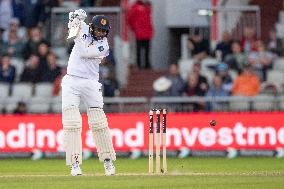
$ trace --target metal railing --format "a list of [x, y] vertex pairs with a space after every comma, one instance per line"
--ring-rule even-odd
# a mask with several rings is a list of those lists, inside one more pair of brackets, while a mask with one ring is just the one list
[[[212, 111], [225, 112], [229, 111], [233, 112], [266, 111], [284, 111], [284, 96], [280, 96], [258, 95], [260, 96], [248, 97], [237, 96], [223, 97], [154, 97], [150, 98], [142, 97], [122, 97], [104, 98], [104, 108], [107, 113], [129, 113], [148, 112], [152, 108], [167, 108], [171, 112], [182, 112], [205, 111]], [[12, 113], [13, 107], [14, 109], [18, 101], [22, 100], [26, 102], [30, 113], [61, 113], [61, 97], [45, 98], [39, 99], [41, 98], [20, 99], [12, 97], [7, 98], [0, 98], [0, 109], [6, 109], [6, 113]], [[85, 107], [80, 107], [81, 113], [86, 111]]]

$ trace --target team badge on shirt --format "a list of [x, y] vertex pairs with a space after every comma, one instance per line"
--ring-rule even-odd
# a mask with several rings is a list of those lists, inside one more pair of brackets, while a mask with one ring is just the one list
[[101, 24], [104, 25], [106, 25], [107, 22], [106, 19], [102, 18], [101, 20]]
[[104, 47], [103, 46], [99, 46], [98, 48], [101, 53], [104, 49]]

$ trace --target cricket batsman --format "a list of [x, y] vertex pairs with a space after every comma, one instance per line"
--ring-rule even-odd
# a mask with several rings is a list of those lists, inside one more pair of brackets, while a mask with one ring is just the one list
[[109, 47], [107, 37], [110, 30], [110, 26], [108, 17], [101, 15], [97, 15], [93, 17], [91, 22], [88, 26], [84, 21], [87, 16], [85, 11], [81, 9], [69, 13], [69, 21], [68, 26], [69, 30], [68, 39], [73, 39], [75, 43], [68, 61], [67, 73], [62, 80], [62, 121], [64, 133], [64, 145], [66, 153], [66, 165], [71, 166], [71, 175], [74, 176], [83, 175], [80, 166], [82, 163], [82, 141], [81, 137], [82, 125], [82, 119], [79, 110], [80, 99], [84, 102], [87, 108], [88, 122], [90, 128], [95, 142], [99, 159], [104, 164], [105, 172], [107, 176], [115, 174], [115, 167], [112, 162], [116, 160], [116, 155], [113, 146], [106, 116], [103, 110], [103, 99], [101, 87], [102, 85], [98, 82], [99, 78], [99, 65], [104, 57], [109, 55]]

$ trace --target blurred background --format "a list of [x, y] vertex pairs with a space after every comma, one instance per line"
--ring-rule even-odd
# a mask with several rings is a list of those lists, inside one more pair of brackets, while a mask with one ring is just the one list
[[[64, 156], [61, 123], [61, 79], [66, 73], [68, 58], [73, 46], [73, 41], [67, 41], [68, 27], [68, 12], [81, 8], [88, 13], [87, 24], [97, 13], [109, 16], [112, 29], [109, 36], [110, 54], [100, 65], [100, 81], [103, 85], [104, 102], [117, 154], [136, 158], [147, 154], [148, 113], [151, 108], [166, 108], [168, 112], [168, 141], [169, 155], [182, 157], [193, 156], [224, 156], [235, 157], [239, 155], [248, 156], [284, 156], [284, 53], [284, 0], [247, 0], [135, 0], [0, 0], [0, 157], [31, 157], [35, 159], [45, 156]], [[83, 103], [80, 109], [84, 119], [83, 142], [85, 158], [95, 155], [95, 146], [90, 136], [85, 115], [86, 109]], [[209, 124], [211, 119], [217, 119], [217, 126], [211, 128]]]

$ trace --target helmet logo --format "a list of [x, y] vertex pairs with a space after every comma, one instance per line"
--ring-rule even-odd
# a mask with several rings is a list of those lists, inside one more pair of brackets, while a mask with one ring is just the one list
[[101, 24], [104, 25], [106, 25], [107, 22], [106, 19], [102, 18], [101, 20]]

